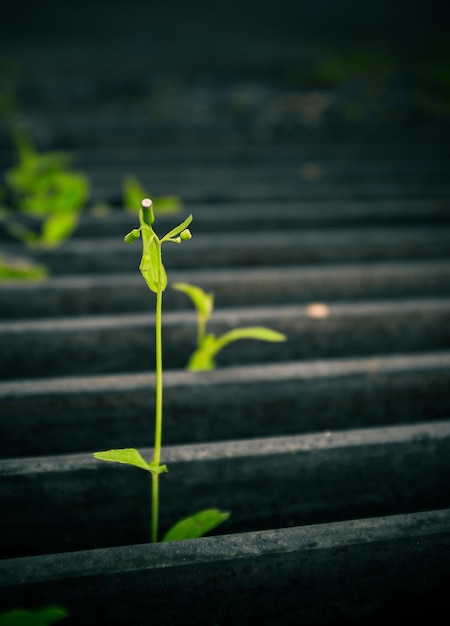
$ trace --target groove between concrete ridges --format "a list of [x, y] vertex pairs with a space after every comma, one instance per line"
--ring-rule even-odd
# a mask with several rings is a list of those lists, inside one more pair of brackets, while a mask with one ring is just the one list
[[[396, 173], [372, 175], [354, 173], [335, 177], [323, 173], [320, 181], [307, 180], [299, 171], [280, 174], [262, 171], [245, 176], [245, 172], [224, 172], [220, 171], [216, 173], [201, 172], [192, 177], [178, 176], [174, 173], [166, 176], [151, 176], [141, 174], [141, 179], [147, 189], [150, 185], [155, 196], [173, 194], [186, 201], [211, 199], [240, 200], [244, 199], [263, 200], [272, 199], [275, 203], [279, 200], [287, 199], [320, 198], [375, 198], [390, 199], [390, 196], [403, 199], [423, 196], [448, 197], [450, 193], [450, 185], [446, 183], [444, 173]], [[91, 196], [94, 201], [123, 197], [122, 180], [125, 174], [112, 171], [102, 176], [97, 172], [93, 171], [90, 176], [93, 188]]]
[[[366, 164], [375, 159], [384, 160], [395, 159], [399, 162], [412, 159], [431, 159], [447, 160], [450, 156], [448, 125], [397, 126], [377, 124], [372, 126], [340, 124], [315, 129], [313, 135], [298, 127], [291, 138], [285, 135], [274, 138], [247, 137], [245, 142], [229, 140], [219, 129], [211, 129], [209, 135], [197, 135], [194, 142], [189, 136], [166, 137], [167, 141], [161, 141], [164, 136], [163, 126], [159, 127], [161, 131], [155, 138], [156, 149], [152, 150], [139, 139], [145, 135], [145, 125], [149, 118], [135, 115], [127, 119], [129, 129], [136, 132], [132, 142], [112, 142], [101, 126], [113, 125], [125, 130], [124, 117], [113, 116], [109, 118], [102, 108], [100, 116], [90, 120], [85, 117], [76, 126], [77, 133], [71, 136], [66, 149], [72, 150], [75, 157], [76, 166], [83, 169], [105, 164], [124, 163], [128, 172], [143, 163], [152, 169], [160, 165], [184, 166], [188, 163], [197, 164], [205, 163], [226, 164], [265, 163], [298, 160], [305, 163], [322, 162], [358, 161]], [[0, 159], [6, 168], [11, 162], [10, 138], [0, 130]], [[38, 115], [35, 119], [38, 123], [49, 124], [47, 119]], [[223, 139], [219, 146], [214, 140], [215, 135]], [[89, 133], [88, 142], [84, 133], [88, 127]], [[67, 120], [67, 110], [61, 121]], [[372, 131], [376, 133], [376, 139], [370, 136]], [[96, 141], [92, 141], [93, 132], [96, 137]], [[53, 115], [52, 128], [56, 119]]]
[[[324, 450], [334, 450], [398, 444], [410, 442], [450, 440], [450, 419], [433, 422], [346, 430], [262, 438], [254, 437], [250, 439], [174, 446], [166, 446], [164, 450], [164, 462], [174, 467], [179, 463], [201, 462], [262, 457], [269, 455], [274, 455], [289, 459], [293, 455]], [[104, 463], [94, 458], [88, 453], [69, 454], [6, 459], [0, 459], [0, 480], [15, 476], [25, 475], [76, 472], [80, 470], [103, 471], [106, 467]], [[139, 447], [140, 452], [144, 458], [151, 458], [153, 450], [147, 447]], [[106, 465], [112, 474], [117, 473], [117, 465]], [[199, 472], [199, 479], [204, 480]]]
[[[404, 226], [418, 222], [429, 226], [435, 220], [444, 222], [450, 219], [449, 203], [446, 199], [430, 195], [420, 198], [397, 199], [393, 200], [366, 198], [362, 201], [332, 199], [303, 202], [302, 200], [288, 201], [233, 202], [214, 204], [197, 203], [181, 204], [194, 216], [196, 232], [202, 232], [251, 228], [252, 230], [279, 229], [283, 227], [294, 227], [298, 228], [313, 227], [377, 225], [390, 226], [400, 222]], [[124, 210], [120, 205], [101, 217], [87, 212], [82, 217], [74, 237], [90, 236], [101, 237], [115, 235], [121, 236], [136, 225], [137, 213]], [[158, 228], [163, 231], [172, 227], [177, 214], [156, 213]]]
[[[407, 181], [412, 176], [414, 180], [433, 181], [445, 179], [450, 161], [450, 157], [433, 155], [431, 146], [430, 154], [421, 158], [410, 158], [407, 154], [401, 159], [384, 158], [348, 159], [334, 160], [320, 157], [313, 162], [295, 156], [287, 150], [277, 159], [258, 158], [257, 154], [250, 159], [241, 158], [234, 163], [231, 157], [220, 161], [208, 160], [207, 153], [203, 160], [166, 163], [160, 160], [155, 165], [147, 153], [142, 160], [134, 162], [133, 175], [137, 177], [148, 177], [149, 167], [152, 167], [151, 178], [156, 184], [179, 180], [196, 182], [200, 187], [206, 177], [239, 182], [271, 176], [276, 179], [304, 180], [308, 183], [339, 182], [363, 178], [368, 182], [371, 178], [381, 176], [383, 180], [400, 179]], [[122, 171], [130, 165], [121, 156], [120, 151], [116, 150], [105, 162], [90, 163], [77, 158], [77, 166], [88, 169], [94, 182], [116, 181]]]
[[[366, 198], [358, 201], [351, 199], [320, 199], [305, 201], [300, 199], [271, 201], [263, 200], [257, 202], [185, 203], [181, 202], [185, 210], [193, 214], [195, 221], [195, 233], [211, 233], [242, 230], [255, 231], [308, 228], [351, 227], [377, 227], [408, 226], [419, 224], [427, 227], [435, 223], [449, 223], [450, 213], [447, 199], [429, 195], [423, 197], [387, 199]], [[88, 204], [86, 211], [82, 213], [79, 224], [72, 238], [95, 237], [96, 239], [116, 236], [122, 241], [124, 235], [137, 225], [138, 217], [138, 207], [133, 211], [123, 209], [121, 204], [115, 205], [107, 212], [103, 214], [90, 213]], [[170, 230], [179, 216], [183, 215], [183, 209], [176, 213], [157, 212], [158, 232], [164, 232]], [[10, 238], [0, 223], [0, 238]]]
[[[241, 366], [231, 366], [201, 373], [182, 371], [169, 371], [164, 374], [164, 389], [198, 386], [205, 387], [228, 385], [243, 379], [246, 383], [273, 383], [283, 380], [306, 381], [315, 379], [338, 378], [344, 381], [346, 377], [429, 371], [430, 370], [447, 370], [450, 366], [450, 351], [395, 355], [387, 355], [371, 357], [313, 360], [300, 362], [264, 364]], [[35, 397], [50, 394], [55, 396], [85, 393], [137, 391], [143, 389], [154, 390], [155, 385], [154, 372], [141, 372], [104, 375], [77, 376], [31, 379], [16, 381], [0, 381], [0, 401], [12, 398], [18, 401], [28, 396]]]
[[[444, 225], [436, 226], [377, 228], [342, 228], [277, 231], [218, 233], [213, 235], [202, 233], [196, 234], [192, 225], [193, 239], [182, 246], [174, 246], [163, 256], [167, 268], [205, 268], [205, 258], [208, 267], [239, 266], [290, 265], [298, 263], [315, 263], [404, 260], [449, 258], [450, 242], [450, 228]], [[29, 256], [48, 265], [52, 274], [72, 274], [102, 272], [126, 272], [137, 271], [141, 255], [141, 247], [138, 242], [130, 246], [125, 245], [122, 238], [72, 239], [59, 248], [49, 251], [28, 251]], [[20, 256], [24, 254], [23, 246], [7, 242], [2, 252]]]
[[[225, 325], [231, 327], [238, 324], [259, 324], [273, 320], [313, 320], [318, 324], [326, 325], [327, 321], [334, 318], [354, 318], [395, 316], [413, 314], [431, 315], [450, 311], [450, 297], [439, 297], [422, 298], [407, 298], [396, 300], [377, 300], [345, 302], [326, 302], [326, 312], [317, 315], [305, 304], [291, 304], [254, 307], [250, 306], [216, 310], [210, 322], [210, 327]], [[29, 332], [38, 333], [59, 333], [106, 329], [145, 328], [151, 329], [154, 325], [154, 314], [150, 313], [130, 313], [60, 317], [56, 319], [50, 318], [19, 320], [0, 320], [0, 337]], [[196, 325], [196, 313], [192, 311], [166, 311], [163, 324], [166, 328], [181, 325]]]
[[306, 553], [314, 551], [342, 549], [357, 544], [376, 544], [385, 541], [391, 541], [400, 536], [419, 539], [425, 535], [430, 536], [435, 535], [437, 540], [450, 534], [450, 508], [371, 518], [331, 522], [318, 525], [307, 525], [291, 528], [276, 529], [210, 537], [189, 541], [124, 546], [66, 553], [43, 555], [0, 560], [0, 587], [11, 587], [18, 584], [24, 585], [47, 581], [68, 579], [102, 574], [111, 575], [127, 571], [159, 570], [166, 567], [183, 567], [189, 564], [245, 559], [249, 557], [262, 558], [266, 555], [279, 554], [285, 556], [291, 553]]
[[[439, 353], [344, 359], [221, 368], [201, 374], [182, 371], [167, 371], [164, 380], [164, 442], [169, 445], [261, 436], [273, 436], [350, 428], [399, 424], [446, 419], [450, 414], [448, 390], [450, 383], [450, 355]], [[104, 447], [125, 447], [151, 444], [151, 429], [147, 418], [154, 413], [155, 373], [147, 372], [142, 374], [131, 374], [30, 379], [0, 383], [0, 408], [3, 416], [0, 443], [0, 457], [6, 457], [84, 451]], [[45, 436], [36, 437], [36, 432], [43, 432]]]
[[[271, 199], [275, 204], [278, 200], [311, 199], [358, 199], [371, 198], [388, 199], [397, 198], [401, 199], [432, 195], [441, 198], [448, 198], [450, 194], [450, 184], [443, 180], [434, 181], [418, 180], [408, 181], [398, 180], [364, 181], [333, 183], [310, 185], [300, 178], [285, 180], [262, 179], [254, 181], [234, 182], [230, 177], [230, 181], [217, 181], [206, 176], [202, 183], [169, 181], [152, 186], [152, 192], [155, 196], [175, 194], [187, 202], [228, 201], [255, 201]], [[96, 185], [92, 192], [92, 200], [96, 202], [117, 202], [123, 196], [122, 185], [116, 180]], [[151, 179], [144, 179], [146, 186], [151, 185]]]
[[[450, 292], [450, 260], [419, 261], [354, 264], [339, 264], [311, 266], [299, 266], [219, 269], [213, 270], [175, 270], [171, 273], [169, 286], [164, 295], [165, 310], [185, 308], [190, 301], [170, 287], [176, 282], [186, 282], [197, 285], [214, 294], [216, 307], [290, 303], [306, 303], [312, 300], [346, 300], [354, 298], [375, 298], [386, 297], [398, 299], [421, 295], [444, 295]], [[44, 281], [7, 281], [0, 284], [0, 295], [2, 299], [0, 318], [13, 319], [51, 316], [103, 314], [144, 310], [151, 312], [153, 299], [140, 274], [134, 273], [51, 276]]]
[[[404, 226], [418, 222], [429, 226], [435, 220], [445, 222], [450, 219], [448, 200], [430, 195], [420, 198], [375, 199], [366, 198], [362, 201], [347, 199], [318, 200], [305, 202], [300, 199], [293, 201], [274, 201], [211, 203], [183, 203], [184, 208], [194, 215], [196, 232], [202, 232], [250, 228], [254, 231], [270, 229], [278, 230], [282, 227], [300, 228], [311, 227], [378, 225], [390, 226], [400, 222]], [[74, 237], [87, 235], [99, 237], [115, 235], [121, 236], [136, 225], [137, 212], [124, 211], [120, 206], [101, 217], [86, 213], [82, 218]], [[156, 213], [159, 230], [169, 230], [172, 226], [177, 214]]]
[[[169, 467], [161, 494], [161, 528], [166, 528], [190, 510], [201, 510], [210, 506], [218, 506], [233, 513], [221, 530], [221, 534], [282, 527], [443, 508], [450, 505], [450, 480], [448, 458], [450, 451], [450, 420], [420, 424], [324, 432], [301, 435], [166, 447], [162, 459]], [[6, 557], [139, 543], [148, 535], [148, 509], [141, 504], [148, 497], [149, 477], [145, 472], [99, 461], [87, 453], [0, 460], [0, 492], [7, 515], [2, 518], [1, 553]], [[152, 449], [139, 447], [144, 458], [151, 458]], [[33, 519], [27, 514], [33, 509]]]
[[[408, 300], [330, 303], [323, 316], [316, 317], [306, 306], [243, 307], [216, 311], [208, 327], [208, 331], [218, 335], [235, 328], [249, 326], [266, 326], [285, 334], [288, 340], [276, 343], [254, 340], [239, 340], [219, 353], [217, 361], [218, 366], [317, 358], [372, 355], [383, 353], [430, 351], [446, 349], [449, 345], [450, 298], [424, 298]], [[151, 368], [154, 339], [154, 316], [142, 313], [138, 314], [102, 315], [10, 321], [0, 321], [0, 360], [2, 376], [9, 379], [63, 375], [142, 371]], [[166, 369], [183, 368], [195, 347], [196, 337], [196, 316], [194, 311], [168, 311], [165, 316], [163, 335], [164, 365]]]
[[[395, 619], [399, 623], [419, 617], [424, 623], [431, 618], [436, 624], [449, 607], [446, 584], [450, 575], [448, 559], [442, 558], [450, 546], [449, 509], [436, 510], [244, 533], [161, 544], [144, 544], [4, 560], [0, 562], [0, 589], [2, 604], [6, 607], [22, 606], [24, 596], [38, 604], [44, 594], [68, 609], [70, 625], [146, 624], [150, 610], [154, 621], [175, 626], [211, 623], [211, 616], [215, 616], [214, 623], [220, 626], [232, 623], [246, 626], [256, 618], [261, 625], [281, 623], [292, 626], [305, 623], [317, 626], [356, 626], [362, 623], [372, 626]], [[246, 602], [236, 602], [241, 596]]]

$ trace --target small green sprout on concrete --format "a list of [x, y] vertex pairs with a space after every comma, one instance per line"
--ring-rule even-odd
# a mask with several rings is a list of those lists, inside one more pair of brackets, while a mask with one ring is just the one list
[[197, 286], [182, 282], [173, 283], [173, 288], [189, 296], [197, 312], [197, 347], [189, 359], [185, 369], [192, 371], [203, 371], [215, 369], [216, 365], [215, 357], [221, 350], [234, 341], [245, 339], [253, 339], [271, 342], [281, 342], [287, 340], [285, 335], [269, 328], [259, 326], [234, 329], [227, 332], [218, 337], [213, 334], [206, 332], [206, 325], [212, 315], [214, 304], [214, 295], [206, 292]]
[[[149, 289], [156, 294], [155, 341], [156, 390], [155, 405], [155, 428], [153, 458], [147, 462], [135, 448], [116, 449], [94, 453], [94, 458], [133, 466], [150, 473], [152, 481], [151, 520], [151, 542], [157, 542], [159, 534], [158, 524], [159, 516], [159, 476], [168, 471], [167, 466], [161, 463], [163, 415], [163, 377], [162, 354], [162, 305], [163, 293], [167, 286], [167, 276], [162, 260], [162, 245], [168, 242], [180, 244], [190, 239], [192, 235], [188, 228], [193, 218], [190, 214], [184, 221], [161, 238], [153, 231], [154, 215], [152, 201], [148, 198], [143, 198], [139, 214], [140, 225], [125, 236], [124, 241], [130, 244], [141, 237], [143, 247], [140, 271]], [[163, 536], [162, 541], [171, 541], [199, 537], [212, 530], [228, 518], [230, 513], [208, 508], [178, 522]]]
[[21, 609], [15, 609], [4, 613], [0, 615], [0, 626], [49, 626], [68, 616], [68, 614], [65, 609], [59, 606], [48, 606], [32, 611]]

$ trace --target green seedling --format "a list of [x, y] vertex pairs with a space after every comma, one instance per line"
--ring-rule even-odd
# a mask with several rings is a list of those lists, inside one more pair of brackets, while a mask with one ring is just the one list
[[33, 611], [29, 611], [21, 609], [17, 609], [9, 611], [0, 615], [0, 626], [49, 626], [68, 616], [68, 614], [65, 609], [59, 606], [50, 606], [39, 609]]
[[212, 315], [214, 304], [214, 294], [204, 292], [200, 287], [186, 283], [179, 282], [173, 284], [173, 288], [188, 295], [197, 311], [197, 347], [189, 359], [185, 369], [192, 371], [203, 371], [215, 369], [216, 365], [215, 358], [221, 350], [234, 341], [245, 339], [253, 339], [271, 342], [281, 342], [286, 340], [286, 335], [268, 328], [259, 326], [234, 329], [229, 331], [218, 337], [213, 334], [206, 332], [206, 326]]
[[12, 130], [13, 143], [17, 154], [17, 163], [7, 171], [4, 178], [6, 186], [2, 194], [2, 204], [0, 208], [0, 215], [9, 234], [30, 247], [51, 248], [61, 244], [71, 235], [78, 225], [81, 213], [89, 195], [90, 186], [87, 176], [70, 170], [70, 155], [56, 152], [38, 153], [30, 138], [19, 125], [13, 125]]
[[[192, 214], [160, 239], [153, 229], [153, 224], [155, 220], [152, 201], [146, 197], [141, 203], [139, 214], [140, 225], [125, 236], [124, 241], [129, 244], [141, 237], [143, 250], [139, 269], [149, 289], [156, 294], [155, 334], [155, 365], [156, 379], [154, 444], [153, 457], [150, 462], [146, 461], [135, 448], [116, 449], [94, 453], [94, 457], [101, 460], [133, 466], [150, 473], [152, 482], [151, 511], [151, 542], [157, 542], [159, 533], [158, 525], [159, 513], [159, 476], [168, 471], [167, 466], [161, 463], [163, 414], [162, 322], [162, 305], [163, 293], [167, 286], [167, 275], [162, 260], [162, 245], [168, 242], [179, 244], [192, 238], [188, 227], [192, 220]], [[229, 513], [214, 509], [208, 509], [197, 513], [180, 521], [163, 536], [162, 541], [170, 541], [198, 537], [212, 530], [229, 517]]]

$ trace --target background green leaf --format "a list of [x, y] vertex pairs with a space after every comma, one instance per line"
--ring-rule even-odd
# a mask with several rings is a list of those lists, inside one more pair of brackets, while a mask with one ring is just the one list
[[16, 259], [4, 258], [0, 256], [0, 280], [31, 279], [36, 280], [45, 278], [48, 274], [47, 269], [43, 266], [27, 259]]
[[246, 328], [235, 329], [228, 332], [220, 337], [219, 341], [229, 343], [229, 342], [241, 339], [255, 339], [270, 342], [281, 342], [286, 340], [286, 335], [265, 327], [250, 327]]
[[50, 247], [56, 246], [70, 236], [77, 226], [79, 221], [79, 216], [78, 212], [59, 212], [51, 215], [49, 218], [45, 220], [42, 228], [41, 235], [42, 243], [47, 246]]
[[28, 611], [20, 609], [9, 611], [0, 615], [0, 626], [48, 626], [68, 616], [68, 614], [64, 608], [57, 606], [51, 606], [32, 611]]
[[191, 299], [198, 313], [204, 317], [205, 321], [209, 319], [213, 311], [214, 299], [214, 295], [211, 293], [207, 293], [199, 287], [188, 283], [178, 282], [172, 285], [174, 289], [184, 293]]
[[[128, 211], [134, 213], [137, 207], [139, 207], [142, 199], [151, 196], [135, 176], [128, 175], [124, 178], [122, 184], [124, 208]], [[153, 206], [155, 213], [166, 213], [166, 214], [179, 212], [182, 208], [182, 201], [176, 196], [160, 196], [162, 197], [152, 198]]]
[[204, 336], [199, 346], [191, 356], [186, 367], [188, 371], [205, 371], [215, 369], [216, 366], [214, 358], [221, 350], [234, 341], [246, 339], [253, 339], [271, 342], [281, 342], [287, 339], [286, 335], [265, 327], [250, 327], [246, 328], [240, 328], [229, 331], [217, 338], [213, 335], [209, 334]]
[[208, 532], [214, 529], [230, 517], [230, 513], [221, 511], [217, 509], [207, 509], [182, 519], [167, 531], [162, 540], [165, 542], [196, 538], [204, 536]]

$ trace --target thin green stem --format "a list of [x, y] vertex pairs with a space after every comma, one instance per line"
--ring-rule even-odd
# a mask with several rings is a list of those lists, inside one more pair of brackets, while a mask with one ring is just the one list
[[151, 529], [151, 542], [154, 543], [158, 541], [158, 529], [159, 507], [159, 473], [152, 473], [152, 506]]
[[[158, 289], [156, 299], [156, 332], [155, 341], [156, 363], [156, 389], [155, 412], [155, 425], [154, 454], [153, 461], [158, 469], [160, 464], [162, 441], [162, 417], [163, 395], [162, 349], [162, 297], [163, 293], [162, 289]], [[159, 472], [152, 473], [152, 515], [151, 542], [158, 542], [158, 523], [159, 501]]]
[[156, 403], [155, 426], [154, 459], [155, 464], [159, 466], [160, 462], [162, 439], [162, 416], [163, 394], [162, 350], [162, 299], [163, 291], [158, 289], [156, 303], [156, 341], [155, 345], [156, 357]]

